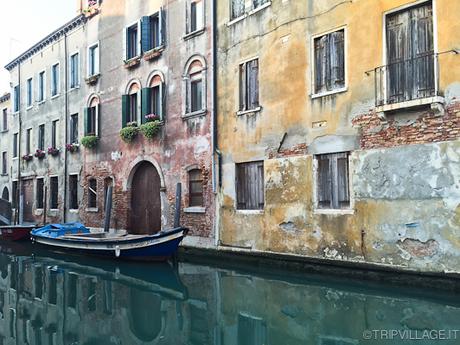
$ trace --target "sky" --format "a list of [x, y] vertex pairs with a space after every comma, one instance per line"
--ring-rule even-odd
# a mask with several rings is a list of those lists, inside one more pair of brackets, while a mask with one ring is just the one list
[[4, 68], [5, 65], [43, 38], [73, 18], [76, 14], [76, 0], [19, 0], [9, 1], [1, 0], [0, 22], [0, 95], [6, 92], [10, 92], [10, 81], [9, 74]]

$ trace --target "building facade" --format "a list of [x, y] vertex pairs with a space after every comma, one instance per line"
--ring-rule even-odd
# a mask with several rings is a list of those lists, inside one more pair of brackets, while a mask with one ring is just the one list
[[1, 113], [0, 136], [1, 160], [1, 166], [0, 183], [1, 197], [6, 200], [10, 200], [11, 185], [9, 177], [10, 175], [10, 170], [11, 154], [12, 154], [10, 145], [9, 130], [11, 106], [11, 97], [10, 93], [6, 93], [0, 97], [0, 109]]
[[458, 271], [460, 260], [460, 247], [456, 234], [459, 229], [460, 172], [459, 159], [460, 138], [459, 37], [455, 33], [460, 27], [447, 13], [459, 12], [460, 3], [446, 0], [420, 1], [397, 0], [359, 1], [233, 1], [217, 1], [218, 144], [221, 155], [221, 188], [218, 199], [220, 245], [249, 251], [283, 253], [328, 260], [362, 262], [435, 272]]

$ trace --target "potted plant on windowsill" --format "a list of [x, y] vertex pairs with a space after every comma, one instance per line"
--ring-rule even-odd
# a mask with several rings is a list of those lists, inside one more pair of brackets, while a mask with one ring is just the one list
[[46, 157], [45, 151], [41, 150], [42, 149], [37, 149], [35, 153], [35, 157], [39, 159], [41, 159], [45, 158], [45, 155]]
[[141, 125], [140, 130], [144, 136], [145, 137], [150, 140], [152, 140], [160, 130], [161, 124], [160, 120], [158, 116], [154, 114], [150, 114], [145, 116], [147, 122], [146, 123]]
[[129, 122], [131, 123], [127, 123], [126, 127], [125, 127], [120, 130], [120, 137], [123, 141], [127, 143], [131, 143], [137, 136], [139, 132], [139, 128], [137, 123], [135, 122]]
[[32, 160], [33, 159], [33, 155], [31, 154], [26, 154], [22, 156], [22, 159], [27, 162]]
[[71, 144], [66, 144], [66, 150], [71, 153], [77, 152], [79, 148], [79, 145], [75, 143], [69, 143]]
[[98, 141], [98, 137], [95, 135], [91, 133], [86, 136], [82, 137], [81, 142], [82, 145], [86, 148], [90, 149], [96, 147]]
[[60, 151], [60, 149], [53, 147], [49, 147], [48, 150], [48, 154], [52, 156], [55, 156], [59, 155]]

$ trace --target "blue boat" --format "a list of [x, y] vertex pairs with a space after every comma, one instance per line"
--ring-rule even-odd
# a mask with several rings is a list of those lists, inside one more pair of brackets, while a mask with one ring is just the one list
[[129, 234], [125, 231], [102, 232], [98, 231], [92, 231], [80, 223], [69, 223], [65, 224], [50, 224], [32, 231], [31, 235], [33, 242], [49, 246], [54, 249], [94, 255], [107, 256], [125, 259], [164, 261], [173, 255], [177, 250], [180, 243], [187, 233], [189, 229], [183, 227], [179, 227], [168, 230], [161, 231], [152, 235], [139, 235]]

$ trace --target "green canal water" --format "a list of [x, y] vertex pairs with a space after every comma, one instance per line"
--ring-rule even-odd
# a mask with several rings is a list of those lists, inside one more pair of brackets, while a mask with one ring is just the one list
[[[418, 290], [351, 281], [341, 278], [306, 274], [294, 276], [273, 271], [244, 267], [229, 266], [228, 262], [219, 266], [182, 261], [176, 266], [165, 264], [119, 262], [51, 253], [29, 244], [12, 247], [0, 244], [0, 344], [54, 344], [115, 345], [124, 344], [275, 345], [307, 344], [322, 345], [392, 344], [460, 344], [460, 304], [460, 298], [436, 291]], [[451, 340], [434, 340], [437, 338], [451, 338]]]

